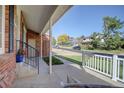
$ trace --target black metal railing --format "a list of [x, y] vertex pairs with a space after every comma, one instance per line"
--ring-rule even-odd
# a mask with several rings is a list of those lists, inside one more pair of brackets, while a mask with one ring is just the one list
[[24, 50], [25, 52], [24, 59], [24, 63], [25, 63], [33, 67], [34, 69], [35, 67], [38, 71], [38, 75], [39, 73], [39, 64], [40, 54], [38, 50], [27, 43], [20, 40], [16, 40], [16, 50], [17, 52], [20, 48]]

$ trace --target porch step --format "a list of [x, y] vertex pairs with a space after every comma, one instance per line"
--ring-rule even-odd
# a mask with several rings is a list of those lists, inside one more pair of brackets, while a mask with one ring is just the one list
[[60, 80], [57, 76], [56, 78], [56, 74], [54, 74], [54, 73], [50, 75], [47, 73], [44, 74], [36, 75], [29, 77], [24, 78], [15, 80], [15, 81], [12, 86], [12, 88], [57, 88], [60, 87], [58, 88], [62, 87], [60, 84], [61, 81]]
[[37, 74], [37, 69], [34, 68], [29, 65], [28, 65], [24, 63], [16, 63], [16, 78], [19, 79], [27, 77], [33, 76]]

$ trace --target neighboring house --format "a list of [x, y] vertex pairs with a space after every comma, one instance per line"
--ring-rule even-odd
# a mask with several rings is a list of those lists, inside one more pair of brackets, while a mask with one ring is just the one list
[[[92, 40], [92, 38], [90, 37], [84, 37], [82, 40], [82, 44], [90, 43]], [[104, 42], [103, 35], [100, 35], [95, 38], [100, 38], [100, 41], [103, 42]]]
[[85, 37], [82, 39], [82, 43], [90, 43], [92, 41], [91, 37]]
[[[26, 53], [25, 55], [28, 59], [29, 56], [35, 57], [38, 57], [49, 56], [50, 52], [50, 36], [45, 34], [48, 30], [52, 31], [51, 30], [52, 25], [69, 9], [69, 6], [56, 6], [58, 5], [52, 6], [22, 6], [6, 5], [4, 6], [0, 5], [0, 87], [11, 87], [13, 81], [15, 80], [16, 76], [15, 77], [16, 71], [15, 72], [16, 66], [16, 54], [18, 50], [18, 49], [22, 48], [24, 49]], [[51, 21], [52, 19], [53, 23]]]
[[69, 41], [71, 45], [74, 45], [75, 44], [74, 40], [76, 40], [72, 37], [69, 37]]
[[82, 41], [83, 43], [90, 42], [93, 40], [89, 37], [85, 37]]

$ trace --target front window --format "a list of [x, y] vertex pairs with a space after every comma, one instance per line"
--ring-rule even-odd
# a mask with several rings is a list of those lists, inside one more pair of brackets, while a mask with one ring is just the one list
[[10, 5], [9, 8], [9, 12], [10, 10], [9, 15], [9, 25], [10, 23], [9, 28], [9, 52], [13, 52], [14, 46], [14, 5]]

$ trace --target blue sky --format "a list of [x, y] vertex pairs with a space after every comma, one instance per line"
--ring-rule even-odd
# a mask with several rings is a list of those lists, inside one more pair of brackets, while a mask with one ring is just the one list
[[[74, 6], [63, 15], [65, 16], [61, 17], [61, 18], [53, 27], [53, 37], [57, 38], [59, 35], [64, 34], [68, 34], [70, 36], [74, 37], [78, 37], [82, 35], [89, 36], [91, 33], [96, 32], [102, 32], [103, 28], [103, 17], [106, 16], [114, 16], [112, 17], [116, 16], [122, 20], [123, 22], [124, 20], [124, 6], [96, 6], [94, 5], [90, 6], [82, 5], [80, 6]], [[124, 28], [121, 30], [123, 30]]]

